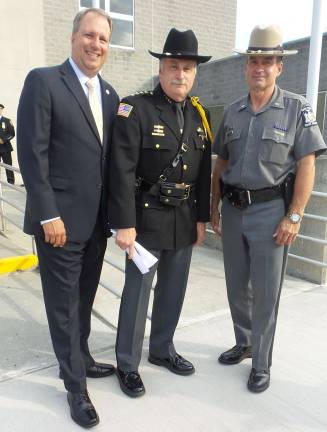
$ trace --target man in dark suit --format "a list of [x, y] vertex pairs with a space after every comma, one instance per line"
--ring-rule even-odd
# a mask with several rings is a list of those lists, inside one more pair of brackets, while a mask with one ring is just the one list
[[24, 229], [26, 233], [34, 234], [38, 252], [44, 298], [53, 346], [60, 365], [60, 373], [66, 388], [72, 418], [81, 426], [90, 427], [99, 423], [98, 415], [88, 396], [85, 377], [102, 377], [110, 375], [115, 371], [112, 365], [96, 363], [89, 352], [88, 343], [90, 328], [91, 311], [100, 276], [107, 240], [106, 192], [103, 187], [106, 181], [107, 159], [111, 139], [112, 125], [119, 101], [116, 91], [98, 75], [106, 59], [111, 31], [111, 19], [103, 10], [91, 8], [78, 13], [74, 20], [71, 41], [71, 57], [60, 66], [32, 70], [27, 76], [19, 103], [17, 140], [19, 161], [27, 193], [27, 197]]
[[[2, 115], [4, 108], [5, 108], [3, 104], [0, 104], [0, 161], [2, 160], [4, 164], [12, 165], [12, 159], [11, 152], [14, 151], [10, 141], [15, 137], [15, 130], [13, 125], [10, 119], [5, 117]], [[14, 172], [10, 170], [6, 170], [7, 182], [13, 185], [15, 181]]]
[[[173, 338], [183, 304], [193, 245], [201, 243], [205, 234], [205, 224], [209, 219], [210, 170], [211, 165], [210, 130], [205, 111], [196, 99], [188, 96], [195, 78], [197, 64], [209, 60], [210, 56], [199, 56], [197, 39], [192, 30], [181, 32], [172, 28], [167, 38], [162, 54], [149, 52], [160, 60], [159, 78], [160, 83], [153, 92], [146, 92], [125, 98], [120, 105], [115, 123], [109, 172], [113, 183], [109, 182], [109, 219], [112, 227], [118, 229], [116, 242], [123, 249], [129, 248], [129, 257], [133, 255], [135, 238], [158, 258], [158, 263], [151, 268], [149, 273], [142, 275], [131, 260], [126, 260], [126, 279], [121, 303], [116, 346], [118, 368], [117, 374], [122, 391], [132, 397], [144, 395], [145, 389], [138, 371], [142, 350], [146, 317], [152, 281], [157, 270], [157, 283], [155, 287], [149, 351], [149, 362], [162, 366], [179, 375], [191, 375], [194, 371], [194, 366], [175, 351]], [[135, 195], [135, 182], [138, 186]]]

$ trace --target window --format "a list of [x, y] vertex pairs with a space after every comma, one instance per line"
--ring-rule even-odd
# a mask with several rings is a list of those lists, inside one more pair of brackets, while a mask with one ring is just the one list
[[[134, 0], [99, 0], [98, 3], [100, 8], [108, 12], [112, 18], [113, 24], [113, 33], [111, 39], [110, 45], [123, 48], [134, 49]], [[95, 2], [92, 0], [80, 0], [80, 8], [92, 8]]]

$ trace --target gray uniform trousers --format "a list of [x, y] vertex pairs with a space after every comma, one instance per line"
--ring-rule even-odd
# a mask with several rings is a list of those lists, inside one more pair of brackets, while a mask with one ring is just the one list
[[159, 260], [147, 274], [142, 275], [135, 265], [131, 260], [126, 259], [125, 282], [120, 308], [116, 345], [117, 366], [124, 372], [137, 371], [141, 358], [147, 313], [150, 293], [155, 273], [157, 270], [157, 281], [154, 292], [149, 349], [150, 354], [159, 358], [166, 358], [176, 354], [173, 342], [174, 333], [180, 316], [185, 294], [192, 252], [192, 245], [178, 250], [150, 250]]
[[277, 246], [273, 235], [278, 225], [285, 213], [285, 208], [283, 199], [278, 199], [263, 203], [253, 204], [242, 210], [236, 208], [231, 205], [227, 198], [224, 198], [222, 208], [222, 234], [224, 261], [228, 299], [234, 326], [236, 344], [243, 346], [252, 346], [252, 367], [258, 370], [265, 370], [271, 366], [272, 349], [276, 325], [280, 293], [286, 265], [288, 247]]

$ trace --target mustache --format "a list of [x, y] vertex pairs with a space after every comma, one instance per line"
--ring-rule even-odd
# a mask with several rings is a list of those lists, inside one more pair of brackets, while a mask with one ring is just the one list
[[171, 84], [180, 85], [184, 85], [186, 84], [186, 80], [182, 79], [181, 80], [177, 79], [175, 79], [171, 81]]

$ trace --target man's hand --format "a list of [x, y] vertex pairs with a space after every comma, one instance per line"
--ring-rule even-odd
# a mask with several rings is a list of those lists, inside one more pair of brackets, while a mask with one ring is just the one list
[[136, 232], [135, 228], [127, 228], [125, 229], [119, 229], [117, 230], [116, 239], [116, 243], [123, 251], [127, 250], [128, 254], [128, 258], [131, 259], [133, 258], [135, 251], [135, 244]]
[[194, 246], [199, 246], [204, 241], [205, 237], [206, 224], [203, 222], [197, 222], [197, 239], [195, 243], [194, 242]]
[[0, 138], [0, 144], [4, 144], [4, 142], [2, 138]]
[[52, 246], [57, 247], [61, 247], [65, 244], [67, 239], [65, 227], [63, 222], [61, 219], [57, 219], [46, 223], [42, 225], [44, 231], [45, 237], [45, 242], [50, 243]]
[[295, 223], [297, 224], [292, 223], [288, 218], [284, 217], [279, 224], [274, 235], [276, 244], [281, 246], [282, 245], [290, 245], [293, 243], [296, 238], [300, 228], [300, 223]]
[[218, 235], [221, 236], [221, 229], [220, 222], [221, 222], [220, 218], [220, 214], [218, 209], [214, 209], [211, 213], [211, 223], [213, 231]]

